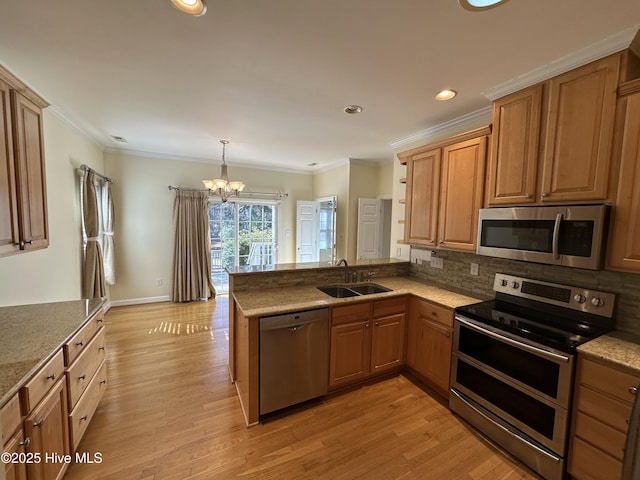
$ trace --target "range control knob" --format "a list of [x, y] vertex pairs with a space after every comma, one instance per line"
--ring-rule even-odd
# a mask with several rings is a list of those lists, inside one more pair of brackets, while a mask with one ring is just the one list
[[518, 289], [520, 285], [518, 282], [514, 281], [515, 282], [512, 282], [511, 286], [513, 287], [511, 288]]
[[580, 304], [584, 303], [586, 301], [586, 297], [583, 295], [578, 293], [576, 294], [575, 294], [573, 298], [575, 302], [579, 303]]
[[500, 282], [501, 287], [502, 286], [506, 286], [508, 285], [508, 281], [506, 279], [502, 279]]
[[591, 300], [591, 304], [596, 307], [600, 307], [604, 305], [604, 301], [601, 298], [597, 297], [593, 297]]

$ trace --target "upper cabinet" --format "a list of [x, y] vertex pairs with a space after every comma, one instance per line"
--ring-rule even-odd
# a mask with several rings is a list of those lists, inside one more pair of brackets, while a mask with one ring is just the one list
[[0, 68], [0, 252], [0, 256], [16, 253], [27, 250], [45, 248], [49, 246], [46, 195], [42, 116], [42, 109], [46, 107], [47, 103], [24, 86], [19, 80]]
[[483, 203], [487, 136], [491, 129], [487, 127], [453, 137], [444, 141], [400, 153], [399, 160], [407, 165], [405, 220], [405, 243], [467, 251], [475, 251], [478, 211]]
[[614, 192], [609, 188], [616, 107], [616, 92], [620, 76], [622, 54], [618, 53], [604, 58], [493, 102], [493, 137], [488, 169], [486, 202], [487, 206], [603, 201], [611, 200]]

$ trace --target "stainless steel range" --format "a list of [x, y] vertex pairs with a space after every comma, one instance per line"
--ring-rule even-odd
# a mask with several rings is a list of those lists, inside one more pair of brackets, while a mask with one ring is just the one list
[[614, 329], [613, 312], [616, 297], [612, 294], [497, 273], [494, 280], [495, 299], [458, 308], [455, 315], [451, 379], [450, 408], [548, 480], [564, 478], [574, 372], [574, 362], [577, 346]]

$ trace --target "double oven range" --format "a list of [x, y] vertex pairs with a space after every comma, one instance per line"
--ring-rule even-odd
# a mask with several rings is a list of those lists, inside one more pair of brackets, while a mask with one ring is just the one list
[[576, 355], [577, 346], [614, 329], [613, 309], [616, 297], [612, 294], [497, 273], [494, 281], [495, 299], [458, 308], [455, 313], [450, 399], [451, 409], [545, 478], [560, 479], [564, 477]]

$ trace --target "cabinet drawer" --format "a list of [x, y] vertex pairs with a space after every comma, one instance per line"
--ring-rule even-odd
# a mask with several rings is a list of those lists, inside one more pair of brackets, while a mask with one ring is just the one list
[[95, 315], [90, 318], [85, 324], [63, 347], [65, 359], [65, 365], [70, 366], [77, 357], [87, 346], [95, 334], [104, 324], [104, 312], [101, 308]]
[[73, 409], [78, 400], [89, 384], [98, 368], [103, 361], [106, 355], [105, 346], [105, 329], [101, 328], [77, 359], [67, 370], [67, 374], [69, 401], [69, 407]]
[[402, 297], [400, 298], [396, 298], [385, 300], [381, 300], [373, 302], [373, 317], [377, 318], [399, 314], [405, 313], [406, 307], [406, 297]]
[[0, 411], [0, 447], [6, 442], [21, 425], [22, 419], [20, 408], [19, 397], [16, 393], [10, 400]]
[[630, 390], [632, 388], [637, 388], [640, 383], [640, 378], [617, 368], [605, 365], [586, 358], [582, 358], [580, 378], [580, 384], [588, 385], [631, 404], [633, 403], [635, 396]]
[[631, 414], [631, 406], [625, 403], [597, 392], [583, 385], [579, 385], [577, 393], [577, 399], [576, 406], [578, 410], [585, 413], [622, 432], [626, 432], [628, 427], [627, 420]]
[[22, 400], [22, 411], [23, 415], [28, 415], [31, 410], [42, 400], [47, 393], [56, 383], [60, 379], [64, 373], [64, 359], [62, 350], [59, 350], [21, 390]]
[[370, 318], [371, 310], [371, 302], [361, 303], [336, 307], [333, 308], [331, 313], [332, 325], [342, 324], [368, 320]]
[[622, 471], [622, 463], [586, 442], [574, 436], [572, 449], [570, 453], [568, 470], [574, 479], [611, 480], [621, 479]]
[[414, 299], [412, 305], [412, 315], [421, 316], [449, 327], [453, 327], [453, 311], [424, 300]]
[[575, 435], [588, 442], [594, 446], [617, 459], [622, 462], [626, 437], [625, 433], [619, 431], [583, 413], [578, 411], [575, 418]]
[[69, 415], [69, 422], [72, 450], [75, 451], [89, 424], [106, 389], [107, 379], [107, 374], [106, 361], [103, 361], [100, 365], [96, 374], [90, 382], [84, 393], [73, 410]]

